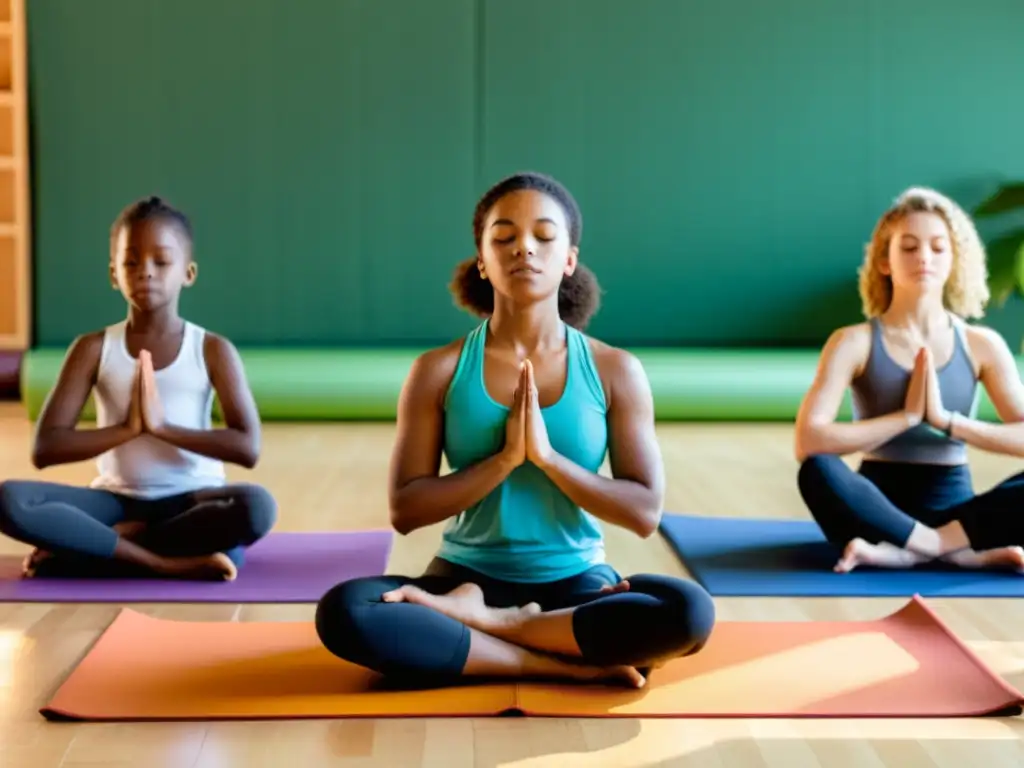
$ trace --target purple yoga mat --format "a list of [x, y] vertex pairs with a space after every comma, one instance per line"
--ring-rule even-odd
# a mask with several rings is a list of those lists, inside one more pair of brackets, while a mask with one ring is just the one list
[[0, 400], [17, 400], [20, 394], [20, 368], [23, 356], [21, 352], [0, 351]]
[[273, 532], [247, 550], [244, 563], [235, 582], [199, 582], [164, 579], [105, 579], [21, 578], [22, 556], [0, 556], [0, 602], [105, 603], [147, 602], [162, 603], [315, 603], [336, 583], [353, 578], [382, 575], [385, 571], [393, 540], [391, 530], [347, 532]]

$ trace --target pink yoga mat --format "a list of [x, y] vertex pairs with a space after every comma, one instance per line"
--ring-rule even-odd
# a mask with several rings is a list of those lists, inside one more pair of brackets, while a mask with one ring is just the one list
[[288, 532], [272, 533], [249, 549], [238, 577], [234, 582], [198, 582], [164, 579], [106, 579], [20, 578], [22, 557], [0, 556], [0, 602], [105, 603], [146, 602], [171, 603], [314, 603], [337, 582], [360, 577], [381, 575], [385, 571], [393, 540], [391, 530], [349, 532]]

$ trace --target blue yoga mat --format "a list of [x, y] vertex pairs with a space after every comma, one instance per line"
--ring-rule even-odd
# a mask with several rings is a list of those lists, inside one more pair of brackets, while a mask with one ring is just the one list
[[806, 596], [910, 597], [916, 594], [925, 597], [1024, 597], [1024, 575], [995, 570], [973, 571], [940, 564], [928, 564], [907, 570], [900, 570], [860, 567], [847, 574], [838, 574], [832, 571], [840, 553], [827, 542], [814, 522], [801, 520], [728, 518], [664, 514], [661, 532], [697, 581], [714, 596]]

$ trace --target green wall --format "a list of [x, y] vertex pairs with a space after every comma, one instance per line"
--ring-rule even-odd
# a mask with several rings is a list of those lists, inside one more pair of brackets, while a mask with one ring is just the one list
[[[835, 324], [857, 320], [856, 270], [876, 215], [901, 188], [914, 183], [936, 185], [972, 205], [1002, 176], [1024, 175], [1024, 44], [1024, 4], [1017, 0], [865, 0], [844, 4], [807, 0], [633, 0], [392, 0], [29, 0], [30, 61], [35, 178], [37, 343], [54, 346], [124, 315], [120, 298], [105, 281], [109, 225], [123, 204], [148, 193], [162, 193], [186, 209], [195, 223], [201, 277], [184, 307], [192, 318], [247, 345], [415, 345], [443, 342], [474, 322], [454, 307], [445, 287], [455, 263], [472, 253], [470, 222], [475, 199], [497, 177], [525, 167], [551, 172], [570, 185], [585, 211], [583, 258], [596, 270], [606, 290], [603, 309], [590, 331], [618, 344], [817, 345]], [[1019, 335], [1024, 313], [1018, 310], [995, 320]]]

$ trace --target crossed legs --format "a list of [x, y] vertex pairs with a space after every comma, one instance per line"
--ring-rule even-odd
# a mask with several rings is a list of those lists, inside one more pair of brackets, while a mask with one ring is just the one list
[[[1011, 477], [983, 494], [964, 494], [938, 513], [932, 513], [933, 520], [927, 523], [912, 517], [869, 478], [853, 470], [837, 456], [813, 456], [804, 461], [799, 471], [798, 482], [802, 498], [828, 540], [843, 551], [835, 567], [836, 572], [847, 572], [861, 565], [891, 568], [908, 568], [929, 561], [940, 560], [966, 568], [1001, 567], [1024, 571], [1024, 523], [1018, 511], [1024, 502], [1024, 473]], [[904, 489], [909, 498], [914, 492], [915, 479], [907, 477]]]
[[245, 548], [264, 536], [273, 527], [277, 507], [271, 495], [260, 486], [241, 484], [207, 489], [160, 499], [134, 499], [102, 490], [35, 481], [7, 481], [0, 484], [0, 533], [37, 548], [26, 562], [26, 575], [113, 576], [147, 573], [180, 578], [207, 579], [234, 579]]
[[612, 681], [631, 687], [644, 686], [646, 671], [670, 658], [697, 653], [709, 639], [716, 613], [710, 596], [696, 584], [669, 577], [642, 574], [623, 581], [608, 566], [598, 566], [577, 577], [546, 585], [511, 585], [448, 564], [433, 569], [439, 573], [418, 578], [378, 577], [353, 580], [337, 585], [321, 599], [316, 616], [317, 631], [326, 648], [339, 657], [413, 686], [447, 685], [461, 677], [533, 677]]

